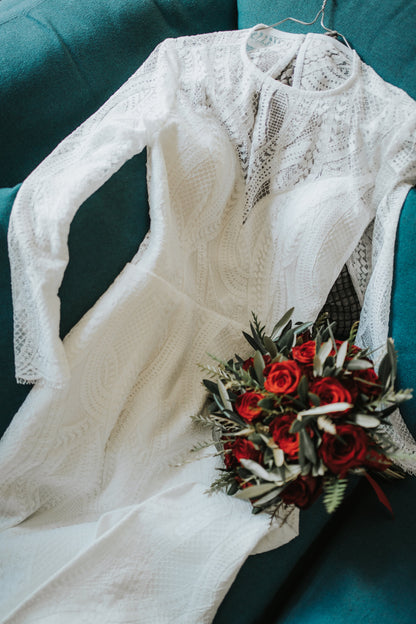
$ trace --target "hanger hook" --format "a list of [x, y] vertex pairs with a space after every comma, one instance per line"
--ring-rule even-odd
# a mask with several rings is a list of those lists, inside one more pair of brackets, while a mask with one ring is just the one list
[[351, 50], [351, 47], [348, 42], [346, 38], [340, 33], [327, 27], [324, 23], [325, 11], [328, 0], [323, 0], [322, 6], [312, 21], [308, 22], [303, 21], [292, 17], [288, 17], [273, 24], [269, 25], [265, 25], [257, 26], [255, 30], [267, 29], [268, 28], [273, 28], [289, 20], [306, 26], [313, 25], [321, 16], [320, 23], [322, 27], [325, 31], [325, 35], [334, 36], [342, 38], [347, 47]]

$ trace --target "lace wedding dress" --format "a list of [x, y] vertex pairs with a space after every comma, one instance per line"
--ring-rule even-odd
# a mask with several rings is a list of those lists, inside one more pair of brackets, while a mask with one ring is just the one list
[[[370, 347], [380, 347], [387, 337], [395, 232], [401, 205], [416, 176], [415, 128], [416, 104], [403, 92], [387, 84], [353, 52], [325, 35], [296, 35], [254, 29], [167, 40], [108, 102], [58, 147], [23, 184], [12, 211], [9, 239], [15, 319], [16, 373], [20, 382], [37, 382], [0, 443], [1, 556], [1, 612], [4, 622], [198, 624], [209, 622], [249, 552], [279, 546], [297, 535], [297, 516], [294, 512], [286, 524], [269, 529], [269, 517], [251, 515], [249, 504], [221, 494], [206, 496], [205, 491], [216, 475], [217, 457], [184, 464], [190, 447], [207, 436], [191, 423], [190, 416], [198, 412], [205, 400], [198, 363], [208, 363], [207, 351], [227, 359], [236, 352], [249, 356], [241, 334], [254, 310], [269, 326], [294, 304], [296, 319], [315, 319], [345, 262], [362, 303], [360, 339]], [[135, 258], [63, 341], [59, 341], [59, 288], [68, 259], [67, 236], [72, 218], [81, 204], [130, 158], [147, 146], [151, 229]]]

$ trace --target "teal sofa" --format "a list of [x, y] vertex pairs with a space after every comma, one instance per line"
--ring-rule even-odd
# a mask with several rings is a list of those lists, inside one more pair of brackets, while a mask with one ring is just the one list
[[[7, 251], [7, 230], [12, 203], [22, 181], [59, 142], [93, 112], [127, 79], [161, 40], [182, 35], [249, 27], [259, 22], [273, 23], [290, 15], [305, 20], [312, 19], [322, 5], [318, 0], [113, 0], [2, 0], [0, 7], [0, 262], [0, 425], [2, 434], [30, 389], [14, 382], [11, 287]], [[357, 483], [339, 511], [329, 519], [319, 504], [301, 514], [301, 536], [276, 551], [249, 557], [215, 617], [215, 624], [413, 624], [416, 620], [416, 532], [416, 480], [411, 478], [384, 487], [395, 511], [394, 519], [383, 509], [365, 483]], [[61, 302], [61, 335], [65, 335], [100, 296], [135, 253], [149, 226], [145, 177], [145, 153], [130, 160], [79, 209], [70, 231], [70, 260], [60, 292]], [[393, 0], [387, 4], [369, 0], [335, 0], [327, 5], [325, 23], [343, 33], [365, 62], [369, 63], [381, 76], [416, 97], [416, 0]], [[399, 384], [404, 387], [414, 387], [416, 374], [416, 307], [414, 296], [416, 281], [416, 261], [413, 249], [416, 226], [416, 190], [411, 190], [403, 207], [397, 236], [390, 329], [399, 350]], [[416, 404], [414, 400], [405, 405], [404, 414], [412, 431], [416, 434]], [[288, 21], [280, 27], [297, 33], [307, 28]], [[319, 24], [309, 28], [320, 30]]]

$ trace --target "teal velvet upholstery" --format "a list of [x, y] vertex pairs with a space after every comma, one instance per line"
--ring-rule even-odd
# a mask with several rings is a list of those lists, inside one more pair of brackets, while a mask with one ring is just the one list
[[9, 189], [0, 189], [0, 329], [0, 419], [0, 436], [26, 396], [31, 386], [15, 385], [14, 380], [13, 337], [12, 314], [12, 302], [10, 282], [10, 273], [7, 250], [7, 233], [11, 209], [20, 185]]
[[103, 103], [140, 65], [159, 42], [168, 37], [235, 28], [237, 20], [235, 0], [182, 1], [178, 0], [73, 0], [66, 2], [55, 0], [2, 0], [0, 7], [0, 84], [1, 88], [0, 109], [0, 187], [10, 187], [22, 181], [49, 152], [68, 134]]
[[[416, 189], [411, 189], [402, 208], [397, 235], [396, 243], [395, 260], [391, 315], [391, 333], [394, 338], [399, 357], [398, 362], [398, 387], [413, 387], [416, 395], [416, 347], [415, 343], [416, 329], [416, 301], [415, 297], [416, 253], [415, 243], [416, 239]], [[401, 411], [412, 434], [416, 437], [416, 397], [402, 405]]]

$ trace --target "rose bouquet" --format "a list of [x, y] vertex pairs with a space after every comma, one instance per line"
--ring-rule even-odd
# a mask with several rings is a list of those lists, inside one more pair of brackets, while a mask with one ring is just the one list
[[388, 436], [389, 416], [401, 402], [411, 398], [411, 390], [395, 391], [396, 355], [392, 341], [388, 341], [387, 352], [376, 373], [368, 351], [354, 345], [357, 325], [353, 326], [348, 340], [342, 342], [334, 338], [331, 324], [323, 317], [316, 323], [291, 323], [291, 309], [267, 335], [254, 314], [250, 334], [243, 333], [255, 352], [248, 360], [237, 356], [226, 362], [214, 358], [215, 366], [201, 367], [211, 378], [202, 380], [209, 394], [204, 411], [193, 419], [213, 428], [213, 442], [223, 459], [219, 477], [211, 486], [212, 491], [225, 488], [228, 494], [251, 502], [254, 513], [265, 511], [275, 514], [282, 505], [294, 505], [300, 508], [308, 508], [322, 493], [327, 512], [332, 513], [342, 501], [349, 478], [353, 475], [364, 475], [373, 487], [380, 500], [390, 509], [388, 501], [374, 477], [378, 474], [402, 476], [402, 472], [395, 465], [395, 449]]

